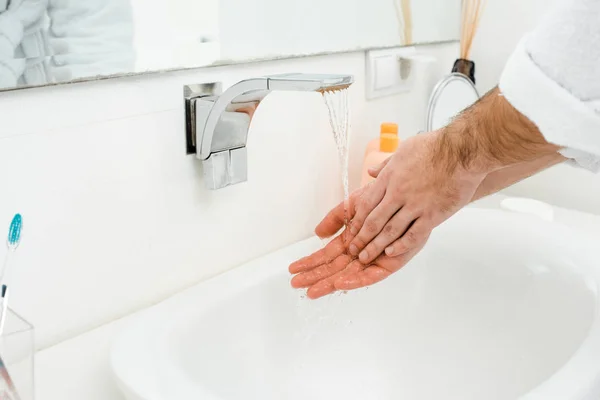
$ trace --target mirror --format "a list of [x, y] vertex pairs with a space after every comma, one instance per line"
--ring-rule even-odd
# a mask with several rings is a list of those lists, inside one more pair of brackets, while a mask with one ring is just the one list
[[0, 0], [0, 90], [92, 79], [110, 76], [284, 58], [386, 47], [457, 40], [459, 36], [461, 0], [222, 0]]
[[460, 73], [452, 73], [440, 81], [433, 90], [428, 107], [426, 128], [428, 132], [440, 129], [449, 124], [454, 117], [477, 101], [480, 97], [476, 88], [470, 79]]

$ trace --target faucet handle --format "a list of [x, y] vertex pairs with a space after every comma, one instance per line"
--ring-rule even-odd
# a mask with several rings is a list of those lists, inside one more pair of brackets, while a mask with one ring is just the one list
[[[233, 111], [226, 111], [221, 114], [221, 117], [215, 129], [215, 133], [212, 143], [211, 152], [207, 159], [203, 160], [203, 172], [205, 183], [207, 188], [212, 190], [247, 181], [247, 152], [246, 148], [247, 136], [251, 120], [251, 115], [245, 112]], [[202, 104], [197, 104], [196, 112], [197, 122], [205, 121], [205, 113], [210, 111], [209, 107], [202, 107]], [[203, 103], [201, 98], [198, 102]], [[212, 103], [208, 102], [208, 106]]]
[[208, 189], [213, 190], [225, 187], [231, 185], [247, 181], [247, 151], [246, 146], [234, 149], [221, 151], [211, 154], [208, 159], [203, 161], [203, 172], [205, 184]]

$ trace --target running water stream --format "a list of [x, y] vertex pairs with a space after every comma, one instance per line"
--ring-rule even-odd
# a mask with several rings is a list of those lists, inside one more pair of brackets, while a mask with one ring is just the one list
[[[307, 301], [304, 294], [300, 296], [297, 309], [297, 315], [302, 324], [294, 339], [298, 343], [297, 352], [288, 374], [282, 380], [282, 386], [278, 388], [283, 394], [281, 398], [294, 399], [305, 398], [298, 389], [305, 385], [320, 386], [315, 383], [314, 366], [315, 349], [328, 342], [327, 332], [334, 331], [337, 324], [350, 325], [351, 321], [338, 318], [338, 310], [343, 302], [342, 293], [336, 292], [319, 301]], [[322, 94], [329, 113], [329, 119], [339, 157], [342, 184], [344, 193], [344, 200], [348, 201], [349, 195], [348, 169], [349, 165], [349, 152], [350, 118], [347, 89], [324, 91]], [[346, 215], [346, 225], [349, 220]]]
[[323, 97], [328, 109], [329, 115], [329, 119], [335, 142], [337, 147], [342, 176], [342, 183], [344, 191], [344, 198], [346, 201], [349, 197], [348, 169], [349, 153], [349, 116], [348, 93], [347, 89], [336, 90], [323, 92]]

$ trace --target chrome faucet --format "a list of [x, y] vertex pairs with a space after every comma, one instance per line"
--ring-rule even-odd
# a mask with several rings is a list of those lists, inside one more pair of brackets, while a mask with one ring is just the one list
[[353, 83], [353, 77], [349, 75], [327, 75], [294, 73], [250, 79], [239, 82], [228, 89], [223, 94], [215, 93], [220, 91], [220, 84], [185, 86], [186, 102], [188, 153], [195, 153], [202, 160], [205, 183], [208, 189], [218, 189], [247, 180], [247, 157], [246, 146], [248, 131], [254, 112], [262, 99], [274, 90], [289, 91], [316, 91], [321, 92], [345, 89]]

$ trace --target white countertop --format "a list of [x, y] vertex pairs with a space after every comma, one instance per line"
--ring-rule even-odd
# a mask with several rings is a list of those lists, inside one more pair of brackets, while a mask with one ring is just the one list
[[[79, 336], [42, 351], [36, 355], [36, 400], [124, 400], [113, 379], [109, 364], [109, 350], [111, 340], [131, 316], [127, 317], [105, 325]], [[600, 216], [554, 207], [554, 221], [562, 223], [592, 236], [600, 238]], [[508, 196], [494, 195], [479, 201], [471, 206], [482, 208], [498, 208], [502, 200]]]

